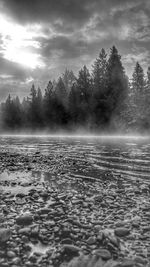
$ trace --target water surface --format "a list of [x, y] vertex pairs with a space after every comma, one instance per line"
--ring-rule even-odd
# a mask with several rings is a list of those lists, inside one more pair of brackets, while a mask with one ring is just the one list
[[[52, 159], [53, 168], [51, 173], [51, 178], [55, 178], [53, 174], [59, 174], [59, 161], [61, 167], [60, 172], [64, 171], [64, 175], [74, 178], [79, 178], [99, 179], [102, 175], [107, 178], [110, 174], [112, 176], [110, 177], [122, 175], [125, 179], [149, 179], [150, 173], [150, 138], [126, 137], [114, 137], [110, 138], [106, 137], [99, 138], [97, 137], [93, 138], [73, 137], [65, 137], [29, 136], [0, 136], [0, 142], [1, 150], [8, 150], [12, 152], [31, 155], [30, 154], [38, 153], [43, 156], [47, 156]], [[45, 180], [50, 175], [41, 173], [41, 179]], [[31, 175], [35, 177], [35, 172]], [[56, 171], [55, 165], [57, 165], [57, 169]], [[53, 171], [55, 167], [55, 173]], [[63, 161], [63, 168], [62, 164]]]

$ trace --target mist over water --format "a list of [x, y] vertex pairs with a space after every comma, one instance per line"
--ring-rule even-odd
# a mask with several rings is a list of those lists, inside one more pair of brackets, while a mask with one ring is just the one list
[[150, 138], [150, 134], [146, 133], [141, 134], [137, 132], [132, 132], [128, 134], [123, 133], [121, 132], [117, 132], [108, 134], [108, 132], [100, 133], [102, 132], [96, 132], [84, 131], [76, 130], [73, 132], [63, 131], [51, 132], [48, 130], [44, 131], [23, 131], [25, 132], [19, 131], [1, 133], [0, 136], [1, 137], [24, 137], [29, 138], [33, 137], [38, 138], [69, 138], [93, 139], [101, 139], [115, 140], [116, 138], [116, 142], [120, 140], [118, 139], [134, 139], [138, 140], [143, 139], [148, 139]]

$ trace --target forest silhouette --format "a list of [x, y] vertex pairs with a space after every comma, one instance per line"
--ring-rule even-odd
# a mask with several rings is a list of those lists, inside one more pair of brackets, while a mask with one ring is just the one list
[[32, 85], [30, 95], [21, 101], [18, 96], [13, 98], [9, 95], [4, 103], [1, 104], [0, 120], [1, 126], [1, 130], [6, 131], [42, 130], [46, 129], [54, 133], [59, 130], [74, 131], [74, 129], [79, 129], [91, 131], [104, 132], [116, 131], [123, 132], [137, 131], [139, 132], [148, 131], [150, 128], [150, 69], [149, 67], [146, 76], [139, 62], [136, 63], [131, 81], [127, 76], [121, 61], [121, 57], [117, 49], [114, 45], [110, 50], [110, 54], [108, 56], [103, 48], [102, 48], [92, 67], [91, 74], [86, 66], [81, 69], [76, 77], [72, 71], [66, 69], [63, 75], [56, 81], [49, 81], [43, 95], [40, 88], [36, 89], [34, 84]]

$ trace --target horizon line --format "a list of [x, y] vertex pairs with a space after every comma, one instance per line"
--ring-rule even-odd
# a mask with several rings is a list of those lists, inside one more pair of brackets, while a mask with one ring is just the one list
[[0, 137], [29, 137], [46, 138], [44, 137], [51, 138], [83, 138], [88, 139], [88, 138], [92, 139], [96, 138], [105, 139], [118, 139], [116, 138], [125, 139], [146, 139], [150, 138], [150, 135], [130, 134], [114, 134], [110, 135], [98, 134], [100, 135], [86, 134], [87, 135], [83, 134], [41, 134], [43, 133], [39, 134], [9, 134], [5, 133], [7, 134], [0, 134]]

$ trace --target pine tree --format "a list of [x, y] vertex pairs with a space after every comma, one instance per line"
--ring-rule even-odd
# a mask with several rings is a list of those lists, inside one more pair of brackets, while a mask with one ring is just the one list
[[56, 83], [55, 96], [56, 94], [57, 99], [60, 103], [64, 105], [65, 108], [67, 106], [68, 98], [67, 92], [62, 78], [60, 77], [58, 80], [57, 85]]
[[37, 92], [35, 88], [35, 87], [34, 83], [31, 88], [31, 92], [30, 92], [32, 104], [33, 103], [36, 101]]
[[91, 95], [91, 81], [92, 83], [91, 77], [89, 71], [85, 65], [82, 70], [81, 68], [80, 72], [79, 70], [79, 75], [77, 81], [77, 87], [79, 92], [81, 104], [83, 102], [87, 102], [88, 104], [89, 100], [89, 99]]
[[73, 125], [78, 123], [78, 118], [80, 110], [80, 95], [77, 89], [77, 85], [75, 84], [73, 84], [69, 95], [69, 101], [68, 101], [69, 103], [68, 108], [70, 116], [71, 124], [72, 125]]
[[149, 87], [150, 85], [150, 67], [149, 65], [147, 72], [147, 83]]
[[27, 98], [24, 97], [21, 105], [22, 109], [22, 121], [23, 125], [25, 128], [29, 128], [30, 126], [30, 110], [31, 100], [28, 96]]
[[99, 56], [95, 61], [93, 66], [93, 70], [92, 75], [93, 81], [94, 93], [96, 93], [96, 95], [100, 96], [104, 93], [106, 84], [106, 80], [107, 66], [107, 55], [104, 49], [102, 48], [101, 52], [100, 52]]
[[78, 106], [79, 116], [78, 114], [78, 119], [81, 123], [90, 124], [91, 118], [91, 114], [90, 103], [92, 95], [92, 80], [89, 71], [85, 65], [79, 72], [79, 73], [76, 86], [77, 90], [78, 98], [79, 99]]
[[145, 114], [144, 116], [145, 110], [145, 84], [144, 73], [143, 69], [139, 63], [140, 62], [137, 62], [135, 67], [134, 70], [132, 77], [131, 96], [131, 104], [132, 120], [132, 124], [135, 128], [136, 130], [140, 130], [145, 119]]
[[5, 102], [2, 106], [3, 108], [2, 113], [3, 111], [3, 126], [7, 129], [15, 129], [13, 130], [20, 128], [22, 124], [22, 115], [21, 106], [20, 102], [19, 97], [12, 99], [10, 95], [9, 95]]
[[12, 127], [12, 100], [10, 94], [9, 94], [6, 100], [6, 101], [3, 106], [3, 122], [4, 128], [8, 129]]
[[145, 124], [145, 128], [150, 128], [150, 67], [148, 67], [147, 73], [147, 77], [144, 87], [144, 105], [143, 109], [144, 107]]
[[54, 90], [53, 83], [50, 81], [49, 81], [47, 86], [45, 90], [44, 100], [43, 101], [44, 112], [45, 126], [50, 127], [52, 127], [53, 122], [52, 120], [52, 116], [53, 102]]
[[113, 125], [111, 126], [117, 127], [117, 128], [122, 126], [122, 124], [124, 128], [124, 123], [122, 119], [122, 112], [124, 112], [125, 106], [125, 101], [127, 97], [128, 87], [128, 82], [127, 78], [125, 74], [124, 68], [121, 61], [121, 57], [118, 53], [118, 51], [114, 45], [111, 49], [110, 54], [108, 61], [107, 74], [107, 90], [106, 94], [107, 100], [107, 112], [109, 112], [109, 116], [110, 116], [109, 120], [111, 120]]
[[76, 82], [76, 78], [72, 70], [71, 71], [67, 69], [66, 69], [63, 75], [62, 76], [62, 80], [64, 84], [66, 89], [67, 94], [68, 96], [70, 92], [73, 84]]
[[100, 126], [104, 123], [105, 119], [105, 117], [104, 119], [106, 113], [105, 106], [106, 103], [105, 98], [106, 89], [107, 67], [108, 66], [107, 59], [107, 55], [103, 47], [99, 55], [99, 56], [95, 61], [93, 67], [92, 75], [93, 85], [92, 95], [91, 108], [93, 113], [92, 118], [93, 116], [93, 124], [96, 124], [96, 127]]
[[37, 112], [36, 117], [37, 125], [40, 129], [43, 125], [43, 118], [44, 120], [43, 115], [43, 98], [42, 93], [40, 88], [39, 86], [37, 91], [36, 102]]
[[30, 102], [30, 118], [29, 116], [30, 126], [32, 128], [39, 128], [40, 126], [40, 113], [38, 103], [39, 105], [38, 99], [39, 101], [38, 97], [38, 93], [36, 89], [35, 88], [34, 83], [31, 88], [31, 92], [30, 93], [31, 97]]

